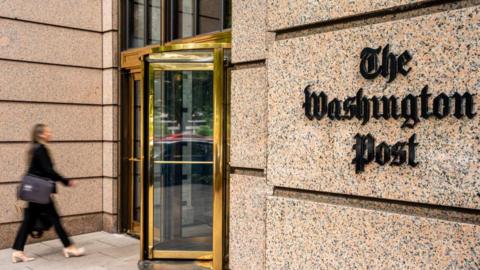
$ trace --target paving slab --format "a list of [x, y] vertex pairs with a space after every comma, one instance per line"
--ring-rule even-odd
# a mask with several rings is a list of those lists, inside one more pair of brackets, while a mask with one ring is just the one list
[[63, 246], [58, 239], [27, 245], [24, 252], [29, 256], [35, 257], [35, 260], [30, 262], [11, 264], [11, 257], [12, 249], [8, 249], [0, 250], [0, 270], [101, 270], [133, 270], [137, 269], [137, 263], [139, 259], [139, 240], [126, 235], [120, 234], [112, 234], [104, 232], [96, 232], [72, 237], [73, 242], [78, 246], [86, 248], [86, 255], [81, 257], [71, 258], [64, 258], [62, 251]]

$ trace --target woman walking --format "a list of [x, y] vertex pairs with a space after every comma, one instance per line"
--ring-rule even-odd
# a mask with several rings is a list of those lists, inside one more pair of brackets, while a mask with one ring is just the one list
[[[23, 251], [29, 233], [31, 233], [34, 226], [41, 214], [49, 220], [63, 244], [64, 248], [63, 253], [65, 257], [76, 256], [80, 256], [84, 254], [84, 249], [75, 247], [69, 238], [62, 225], [58, 214], [52, 200], [47, 204], [41, 204], [30, 202], [28, 204], [28, 208], [25, 209], [23, 222], [19, 229], [13, 246], [12, 263], [30, 261], [34, 259], [25, 255]], [[71, 187], [75, 185], [74, 181], [65, 179], [54, 170], [52, 161], [46, 146], [51, 139], [52, 135], [50, 130], [45, 124], [35, 124], [32, 134], [32, 145], [29, 154], [30, 165], [28, 170], [28, 174], [46, 178], [56, 182], [60, 181], [63, 185]], [[54, 184], [54, 189], [52, 193], [56, 193], [56, 188]]]

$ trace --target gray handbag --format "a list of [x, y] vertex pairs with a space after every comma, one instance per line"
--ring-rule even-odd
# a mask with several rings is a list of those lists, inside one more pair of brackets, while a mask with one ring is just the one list
[[46, 204], [50, 203], [51, 197], [50, 197], [52, 193], [54, 188], [55, 182], [49, 179], [36, 176], [34, 175], [28, 174], [23, 176], [18, 193], [18, 197], [22, 200], [35, 203], [42, 204]]

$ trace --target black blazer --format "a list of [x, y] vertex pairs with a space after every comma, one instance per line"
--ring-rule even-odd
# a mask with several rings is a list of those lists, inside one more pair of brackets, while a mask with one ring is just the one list
[[[53, 163], [51, 159], [47, 148], [42, 144], [34, 144], [34, 149], [32, 154], [30, 166], [28, 170], [28, 174], [32, 174], [40, 177], [44, 177], [56, 182], [60, 181], [67, 186], [69, 181], [55, 171], [53, 167]], [[56, 193], [56, 187], [55, 185], [53, 193]]]

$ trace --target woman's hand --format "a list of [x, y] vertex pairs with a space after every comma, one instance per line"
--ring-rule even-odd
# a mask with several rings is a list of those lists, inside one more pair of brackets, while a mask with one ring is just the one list
[[76, 185], [76, 180], [69, 180], [68, 185], [70, 187], [75, 187]]

